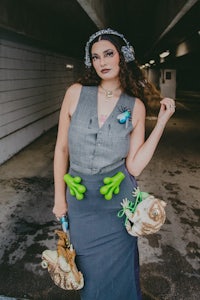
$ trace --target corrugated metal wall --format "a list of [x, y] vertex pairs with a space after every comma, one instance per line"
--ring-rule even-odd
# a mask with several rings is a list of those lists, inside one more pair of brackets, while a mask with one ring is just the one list
[[[70, 58], [60, 55], [48, 51], [12, 41], [0, 39], [0, 164], [4, 162], [47, 130], [56, 125], [58, 118], [60, 106], [66, 89], [75, 78], [78, 62]], [[71, 70], [66, 70], [66, 64], [72, 64], [76, 67]]]

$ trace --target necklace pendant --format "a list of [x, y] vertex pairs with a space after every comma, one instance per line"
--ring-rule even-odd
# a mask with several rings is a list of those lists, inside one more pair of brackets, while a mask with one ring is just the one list
[[113, 96], [113, 92], [108, 90], [107, 92], [106, 90], [106, 97], [108, 98], [112, 98]]

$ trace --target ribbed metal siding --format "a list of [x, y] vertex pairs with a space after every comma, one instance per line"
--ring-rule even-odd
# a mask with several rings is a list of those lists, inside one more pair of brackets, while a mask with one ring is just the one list
[[73, 83], [76, 67], [71, 71], [66, 70], [66, 64], [71, 64], [76, 65], [77, 62], [73, 59], [37, 48], [14, 42], [5, 40], [0, 40], [0, 164], [27, 145], [45, 131], [57, 124], [59, 111], [61, 103], [67, 87], [72, 81]]

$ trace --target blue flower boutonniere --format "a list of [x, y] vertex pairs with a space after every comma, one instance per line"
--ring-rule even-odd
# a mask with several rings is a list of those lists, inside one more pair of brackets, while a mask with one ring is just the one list
[[126, 128], [128, 127], [128, 123], [131, 119], [131, 112], [129, 108], [125, 107], [120, 107], [119, 109], [120, 113], [117, 117], [118, 122], [121, 124], [125, 124]]

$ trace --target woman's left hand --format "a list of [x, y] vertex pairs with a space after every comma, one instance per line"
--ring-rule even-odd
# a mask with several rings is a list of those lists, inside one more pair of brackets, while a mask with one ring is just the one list
[[158, 116], [158, 123], [161, 123], [162, 125], [166, 125], [166, 124], [172, 115], [174, 114], [175, 110], [175, 101], [173, 99], [169, 98], [163, 98], [160, 102], [161, 105], [160, 110]]

